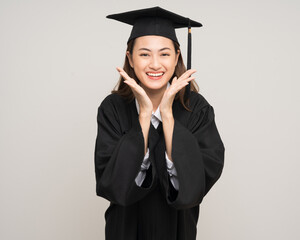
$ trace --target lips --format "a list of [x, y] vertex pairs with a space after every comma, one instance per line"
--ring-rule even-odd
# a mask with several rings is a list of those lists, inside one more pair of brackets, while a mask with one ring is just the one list
[[148, 72], [146, 73], [149, 78], [155, 80], [159, 80], [164, 74], [164, 72]]

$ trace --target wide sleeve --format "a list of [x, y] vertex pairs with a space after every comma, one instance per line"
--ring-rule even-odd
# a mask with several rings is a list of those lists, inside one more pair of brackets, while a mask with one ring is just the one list
[[214, 109], [211, 105], [207, 104], [198, 111], [192, 113], [187, 126], [184, 126], [181, 122], [174, 118], [174, 126], [172, 140], [172, 159], [177, 171], [177, 177], [179, 185], [179, 190], [175, 191], [169, 180], [164, 183], [166, 197], [168, 204], [178, 209], [190, 208], [198, 205], [202, 202], [203, 198], [219, 178], [223, 169], [225, 148], [218, 132], [215, 121]]
[[110, 101], [106, 100], [101, 103], [98, 109], [97, 119], [98, 129], [95, 147], [94, 158], [96, 182], [96, 194], [114, 203], [124, 206], [132, 204], [143, 198], [150, 191], [150, 187], [147, 188], [138, 186], [135, 181], [144, 158], [144, 139], [141, 127], [138, 119], [132, 123], [132, 127], [128, 131], [122, 132], [120, 126], [116, 107]]

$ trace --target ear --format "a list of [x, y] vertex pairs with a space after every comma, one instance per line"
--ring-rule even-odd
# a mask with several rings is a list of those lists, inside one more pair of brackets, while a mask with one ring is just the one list
[[132, 56], [128, 50], [126, 53], [130, 66], [133, 68], [133, 65]]
[[176, 62], [175, 67], [177, 65], [180, 53], [180, 50], [177, 50], [176, 57]]

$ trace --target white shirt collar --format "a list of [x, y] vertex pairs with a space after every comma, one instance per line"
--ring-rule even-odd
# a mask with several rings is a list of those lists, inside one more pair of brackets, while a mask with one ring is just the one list
[[[154, 116], [161, 121], [162, 121], [160, 113], [159, 105], [155, 112], [152, 111], [152, 117]], [[139, 114], [139, 105], [137, 100], [135, 97], [135, 101], [138, 114]], [[169, 88], [170, 84], [168, 81], [167, 85], [167, 89]]]

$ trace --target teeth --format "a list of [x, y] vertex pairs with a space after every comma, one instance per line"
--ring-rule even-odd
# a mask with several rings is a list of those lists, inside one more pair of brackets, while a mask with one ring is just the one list
[[162, 73], [147, 73], [147, 75], [155, 77], [161, 76], [164, 74]]

